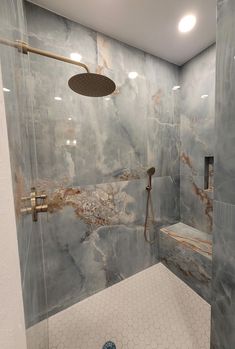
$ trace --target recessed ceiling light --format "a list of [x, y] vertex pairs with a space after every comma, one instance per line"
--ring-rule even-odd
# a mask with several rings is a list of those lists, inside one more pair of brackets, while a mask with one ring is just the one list
[[72, 119], [72, 117], [70, 117], [69, 116], [68, 121], [71, 121]]
[[10, 92], [10, 89], [3, 87], [3, 91], [6, 92]]
[[195, 16], [193, 15], [186, 15], [188, 16], [184, 16], [180, 21], [178, 25], [178, 30], [183, 33], [185, 33], [191, 31], [194, 27], [197, 21]]
[[70, 145], [70, 140], [66, 140], [66, 144], [69, 145]]
[[76, 52], [70, 54], [70, 58], [73, 60], [78, 61], [80, 62], [82, 59], [82, 55], [78, 53], [74, 53]]
[[134, 72], [129, 72], [128, 75], [129, 79], [133, 79], [137, 78], [138, 74], [137, 72], [133, 71]]
[[77, 143], [77, 141], [75, 140], [73, 140], [73, 144], [76, 145]]
[[112, 98], [109, 97], [105, 97], [104, 99], [108, 101]]
[[57, 96], [53, 98], [56, 100], [59, 101], [63, 100], [62, 99], [62, 98], [58, 96]]
[[202, 95], [201, 96], [202, 99], [208, 98], [209, 95], [208, 94], [204, 94]]
[[177, 85], [173, 87], [172, 90], [175, 91], [179, 89], [180, 89], [181, 86]]

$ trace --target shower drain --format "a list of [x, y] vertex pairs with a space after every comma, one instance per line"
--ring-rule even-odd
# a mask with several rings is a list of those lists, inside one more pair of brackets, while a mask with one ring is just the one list
[[116, 346], [113, 342], [109, 341], [105, 343], [102, 349], [116, 349]]

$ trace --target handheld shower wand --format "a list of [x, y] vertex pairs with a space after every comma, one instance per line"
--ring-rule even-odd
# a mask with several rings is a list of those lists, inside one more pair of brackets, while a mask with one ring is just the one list
[[147, 185], [146, 190], [151, 190], [152, 188], [151, 184], [152, 182], [152, 176], [153, 176], [155, 172], [155, 168], [153, 167], [152, 167], [148, 169], [147, 172], [149, 181], [148, 183], [148, 187]]
[[152, 176], [153, 176], [155, 172], [155, 168], [153, 167], [152, 167], [147, 170], [148, 180], [148, 185], [146, 186], [147, 194], [147, 195], [146, 214], [144, 228], [144, 237], [147, 243], [153, 244], [156, 240], [157, 239], [149, 240], [147, 236], [148, 227], [149, 215], [149, 204], [150, 206], [152, 218], [152, 223], [154, 220], [154, 215], [152, 201], [151, 197], [152, 183]]

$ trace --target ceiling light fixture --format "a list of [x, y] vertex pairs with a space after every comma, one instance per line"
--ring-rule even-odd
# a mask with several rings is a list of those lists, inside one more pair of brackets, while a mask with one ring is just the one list
[[203, 94], [202, 96], [201, 94], [201, 99], [209, 98], [207, 97], [210, 95], [206, 94]]
[[56, 100], [59, 101], [63, 100], [62, 99], [62, 98], [57, 96], [53, 98]]
[[80, 62], [82, 59], [82, 55], [78, 53], [72, 53], [71, 52], [70, 57], [72, 60]]
[[3, 87], [3, 91], [6, 92], [10, 92], [10, 89]]
[[137, 72], [133, 71], [131, 72], [129, 72], [128, 75], [129, 79], [133, 79], [137, 78], [138, 74]]
[[181, 86], [177, 85], [173, 87], [172, 90], [175, 91], [181, 88]]
[[108, 101], [112, 98], [108, 97], [103, 98], [107, 101]]
[[180, 21], [178, 25], [178, 30], [183, 33], [189, 32], [190, 31], [195, 27], [196, 23], [196, 16], [192, 15], [186, 15], [188, 16], [184, 16]]
[[72, 119], [72, 117], [70, 117], [69, 116], [68, 121], [71, 121]]

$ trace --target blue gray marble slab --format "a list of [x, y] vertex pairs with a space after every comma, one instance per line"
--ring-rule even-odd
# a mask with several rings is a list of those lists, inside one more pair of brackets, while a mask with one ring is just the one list
[[[155, 165], [156, 171], [153, 183], [152, 199], [155, 213], [155, 222], [151, 227], [150, 236], [155, 237], [158, 227], [164, 224], [174, 224], [179, 218], [180, 93], [171, 89], [179, 83], [179, 67], [105, 36], [26, 1], [25, 5], [29, 43], [33, 46], [70, 57], [71, 52], [79, 52], [82, 56], [82, 61], [90, 67], [91, 71], [105, 74], [115, 80], [117, 88], [114, 94], [106, 98], [94, 99], [77, 95], [67, 87], [67, 81], [73, 75], [83, 71], [76, 67], [35, 55], [29, 55], [30, 71], [27, 75], [27, 87], [30, 92], [35, 134], [37, 159], [37, 174], [33, 182], [39, 191], [45, 191], [49, 196], [49, 218], [42, 217], [43, 240], [46, 274], [48, 313], [52, 314], [153, 264], [158, 261], [158, 244], [149, 245], [144, 239], [143, 232], [146, 203], [147, 168]], [[46, 316], [45, 308], [41, 307], [36, 315], [28, 306], [26, 314], [27, 322], [31, 324]], [[33, 262], [29, 267], [23, 258], [23, 269], [27, 266], [36, 277], [41, 278], [40, 271]], [[27, 303], [33, 305], [36, 300], [28, 287]], [[128, 78], [129, 71], [136, 71], [139, 76], [133, 80]], [[57, 96], [62, 98], [59, 102], [53, 98]]]
[[[118, 88], [109, 100], [102, 98], [96, 99], [77, 95], [67, 87], [69, 77], [79, 72], [77, 67], [35, 55], [30, 56], [31, 73], [28, 80], [33, 102], [38, 161], [39, 179], [55, 179], [59, 182], [66, 180], [68, 186], [74, 186], [113, 182], [123, 180], [144, 178], [147, 167], [156, 166], [156, 176], [177, 176], [179, 172], [179, 126], [180, 116], [178, 91], [172, 91], [172, 87], [179, 84], [179, 70], [176, 66], [93, 31], [32, 4], [26, 2], [26, 12], [29, 40], [31, 45], [70, 57], [71, 52], [79, 52], [82, 56], [82, 61], [90, 66], [92, 71], [101, 72], [114, 79]], [[127, 73], [131, 71], [135, 71], [139, 74], [136, 79], [129, 79]], [[62, 97], [61, 101], [54, 101], [55, 96]]]
[[[30, 74], [28, 57], [12, 47], [7, 47], [1, 44], [0, 53], [1, 69], [3, 77], [3, 86], [9, 91], [4, 91], [4, 98], [6, 114], [10, 155], [13, 190], [15, 203], [15, 214], [17, 227], [18, 243], [21, 271], [22, 292], [24, 305], [26, 328], [29, 324], [29, 318], [33, 318], [35, 322], [39, 321], [41, 312], [45, 314], [47, 310], [46, 294], [43, 259], [42, 240], [40, 225], [35, 225], [32, 221], [31, 217], [22, 217], [20, 214], [21, 202], [21, 197], [29, 194], [32, 181], [36, 176], [36, 161], [35, 144], [33, 136], [34, 115], [31, 108], [30, 97], [27, 88], [27, 79]], [[12, 41], [17, 40], [26, 40], [26, 28], [23, 8], [23, 4], [21, 0], [1, 0], [0, 21], [0, 36]], [[43, 336], [47, 339], [48, 335], [45, 325]], [[34, 349], [29, 346], [28, 349]], [[48, 349], [46, 345], [44, 349]]]
[[[151, 227], [150, 236], [155, 238], [160, 227], [172, 225], [180, 220], [180, 201], [182, 221], [205, 232], [211, 232], [212, 224], [213, 195], [203, 189], [203, 156], [213, 155], [213, 118], [214, 60], [215, 50], [213, 46], [181, 68], [158, 58], [112, 39], [32, 4], [26, 1], [25, 6], [28, 36], [27, 40], [31, 45], [70, 57], [71, 52], [78, 52], [93, 72], [103, 73], [113, 78], [118, 88], [109, 99], [94, 99], [77, 95], [67, 87], [67, 80], [82, 70], [76, 67], [35, 55], [25, 56], [15, 52], [11, 62], [15, 69], [12, 77], [8, 64], [8, 49], [3, 56], [4, 78], [6, 84], [17, 81], [11, 88], [14, 93], [6, 104], [16, 207], [26, 321], [28, 326], [46, 317], [48, 313], [53, 314], [159, 261], [160, 253], [168, 254], [168, 260], [184, 267], [184, 261], [180, 261], [181, 255], [188, 253], [187, 260], [193, 262], [193, 276], [197, 275], [198, 283], [195, 287], [200, 291], [200, 283], [208, 284], [209, 271], [204, 260], [205, 256], [195, 251], [193, 257], [177, 239], [168, 239], [161, 234], [161, 253], [159, 249], [159, 241], [150, 246], [144, 239], [143, 232], [146, 203], [147, 167], [156, 166], [152, 195], [155, 219]], [[48, 193], [49, 215], [41, 218], [40, 226], [33, 225], [29, 217], [20, 218], [21, 197], [28, 194], [32, 185]], [[130, 71], [138, 71], [138, 77], [132, 80], [127, 77]], [[202, 100], [199, 95], [205, 92], [211, 90], [208, 100]], [[187, 230], [187, 241], [192, 240], [191, 232]], [[172, 91], [173, 86], [182, 85], [180, 90]], [[204, 297], [209, 298], [205, 285]], [[17, 38], [18, 32], [14, 31], [13, 36]], [[53, 99], [57, 96], [61, 97], [60, 101]], [[16, 80], [19, 75], [25, 78]], [[8, 27], [4, 35], [9, 34]]]
[[220, 349], [221, 348], [235, 348], [235, 297], [234, 293], [235, 287], [235, 225], [235, 206], [230, 204], [215, 201], [214, 227], [213, 244], [213, 261], [212, 298], [212, 334], [211, 338], [212, 342], [212, 348]]
[[[158, 239], [152, 246], [144, 240], [144, 227], [146, 200], [146, 188], [147, 180], [138, 180], [117, 182], [90, 186], [57, 189], [51, 192], [48, 203], [50, 210], [48, 221], [43, 218], [44, 236], [44, 244], [46, 263], [46, 275], [48, 308], [49, 314], [53, 314], [88, 296], [97, 292], [144, 269], [158, 261]], [[151, 239], [157, 239], [157, 227], [166, 222], [176, 222], [179, 218], [178, 187], [178, 181], [167, 177], [153, 179], [152, 201], [154, 210], [154, 220], [149, 226], [149, 235]]]
[[207, 233], [211, 233], [213, 224], [212, 215], [213, 217], [213, 193], [205, 190], [205, 157], [214, 155], [215, 137], [214, 138], [215, 102], [215, 44], [207, 49], [184, 65], [181, 69], [180, 79], [181, 83], [181, 106], [180, 135], [181, 144], [180, 165], [180, 171], [181, 221], [187, 224]]
[[211, 348], [216, 349], [220, 349], [235, 348], [235, 205], [235, 192], [234, 188], [235, 182], [235, 103], [235, 29], [235, 2], [232, 0], [217, 0], [217, 58], [216, 85], [216, 145], [215, 150], [216, 154], [215, 171], [215, 202], [213, 242], [213, 266], [212, 311], [212, 325]]
[[159, 243], [160, 259], [164, 264], [208, 302], [211, 302], [211, 273], [212, 263], [211, 259], [212, 255], [212, 242], [211, 235], [200, 231], [182, 223], [177, 223], [170, 226], [164, 227], [160, 229]]

